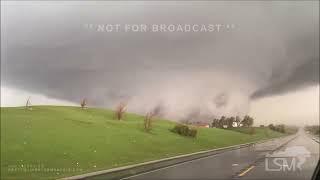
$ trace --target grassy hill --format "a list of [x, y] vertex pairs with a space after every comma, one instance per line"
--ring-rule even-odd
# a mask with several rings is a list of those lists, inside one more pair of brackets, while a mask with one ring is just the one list
[[154, 128], [150, 133], [146, 133], [143, 129], [143, 117], [135, 114], [126, 114], [125, 120], [121, 121], [114, 120], [112, 111], [103, 109], [90, 108], [83, 110], [77, 107], [47, 106], [34, 106], [32, 110], [27, 110], [22, 107], [6, 108], [1, 108], [1, 179], [33, 179], [54, 178], [111, 168], [182, 154], [260, 140], [270, 138], [282, 136], [283, 134], [272, 131], [266, 128], [258, 128], [253, 135], [234, 131], [212, 128], [199, 128], [197, 138], [189, 138], [178, 135], [169, 131], [176, 123], [158, 119], [154, 123]]

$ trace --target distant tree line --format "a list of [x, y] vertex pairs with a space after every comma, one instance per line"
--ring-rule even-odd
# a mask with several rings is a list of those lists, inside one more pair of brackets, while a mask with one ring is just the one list
[[320, 135], [320, 126], [318, 125], [313, 125], [309, 126], [306, 126], [305, 129], [307, 131], [311, 132], [311, 133], [316, 135]]
[[242, 120], [239, 116], [233, 117], [234, 116], [230, 117], [221, 116], [219, 120], [218, 118], [213, 119], [212, 124], [211, 122], [211, 127], [221, 128], [225, 128], [242, 127], [252, 127], [252, 126], [254, 122], [254, 118], [253, 118], [248, 115], [244, 116]]

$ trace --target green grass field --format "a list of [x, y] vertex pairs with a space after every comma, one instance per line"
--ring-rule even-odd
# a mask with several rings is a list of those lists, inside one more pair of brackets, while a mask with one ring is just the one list
[[118, 121], [113, 119], [113, 112], [109, 110], [92, 108], [83, 110], [78, 107], [44, 106], [34, 106], [32, 110], [27, 110], [23, 107], [7, 108], [1, 108], [1, 179], [50, 179], [116, 167], [188, 153], [256, 141], [264, 139], [282, 136], [283, 134], [269, 130], [268, 128], [257, 128], [254, 135], [234, 131], [212, 128], [199, 128], [197, 138], [190, 138], [181, 136], [168, 131], [174, 126], [174, 122], [158, 119], [153, 123], [154, 128], [150, 133], [146, 133], [143, 129], [143, 117], [135, 114], [126, 114], [124, 121]]

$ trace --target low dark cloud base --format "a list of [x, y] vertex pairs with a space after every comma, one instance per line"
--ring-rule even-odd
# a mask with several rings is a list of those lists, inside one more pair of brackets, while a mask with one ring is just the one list
[[[279, 95], [319, 84], [319, 19], [317, 2], [293, 2], [287, 3], [245, 2], [251, 6], [245, 6], [236, 2], [214, 2], [206, 4], [189, 4], [155, 5], [123, 6], [119, 5], [99, 6], [69, 6], [61, 5], [57, 4], [52, 6], [31, 5], [27, 6], [7, 6], [1, 17], [1, 85], [21, 89], [55, 98], [78, 102], [86, 96], [90, 105], [113, 108], [120, 102], [127, 102], [129, 110], [142, 113], [158, 108], [165, 117], [183, 120], [188, 119], [207, 120], [214, 116], [229, 115], [245, 115], [249, 110], [250, 101], [268, 96]], [[84, 25], [89, 23], [152, 24], [213, 24], [217, 23], [234, 24], [236, 28], [231, 31], [208, 33], [102, 33], [86, 29]]]

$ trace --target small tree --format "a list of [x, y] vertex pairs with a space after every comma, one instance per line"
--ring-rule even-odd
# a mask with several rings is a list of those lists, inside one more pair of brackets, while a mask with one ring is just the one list
[[194, 138], [197, 136], [197, 129], [189, 127], [189, 126], [182, 124], [176, 124], [172, 130], [171, 128], [171, 131], [180, 135]]
[[30, 99], [30, 97], [29, 97], [26, 102], [25, 108], [29, 110], [32, 110]]
[[235, 123], [235, 118], [233, 117], [229, 117], [231, 118], [227, 118], [227, 128], [232, 128], [233, 126], [234, 121]]
[[251, 117], [247, 115], [246, 115], [242, 121], [241, 120], [241, 124], [245, 127], [251, 127], [253, 125], [254, 119]]
[[242, 121], [241, 122], [241, 123], [243, 127], [248, 127], [248, 116], [246, 116], [248, 115], [244, 116]]
[[217, 118], [213, 119], [211, 127], [219, 127], [219, 119], [215, 119]]
[[237, 127], [240, 127], [241, 121], [240, 117], [238, 116], [236, 116], [235, 120]]
[[81, 108], [84, 109], [86, 108], [87, 102], [86, 98], [84, 98], [80, 103]]
[[271, 130], [275, 130], [275, 126], [273, 124], [269, 124], [268, 126]]
[[221, 116], [221, 117], [218, 124], [219, 124], [218, 127], [220, 128], [224, 128], [224, 126], [226, 123], [225, 124], [226, 118], [225, 116]]
[[160, 115], [161, 113], [161, 108], [158, 106], [156, 107], [151, 111], [146, 114], [144, 120], [144, 127], [145, 131], [150, 132], [148, 131], [152, 130], [152, 123], [154, 119], [154, 117]]
[[126, 111], [126, 104], [124, 103], [120, 103], [117, 107], [115, 111], [115, 116], [117, 120], [122, 120], [124, 115]]
[[145, 116], [144, 121], [144, 130], [148, 132], [152, 129], [152, 122], [154, 114], [152, 112], [148, 112]]

